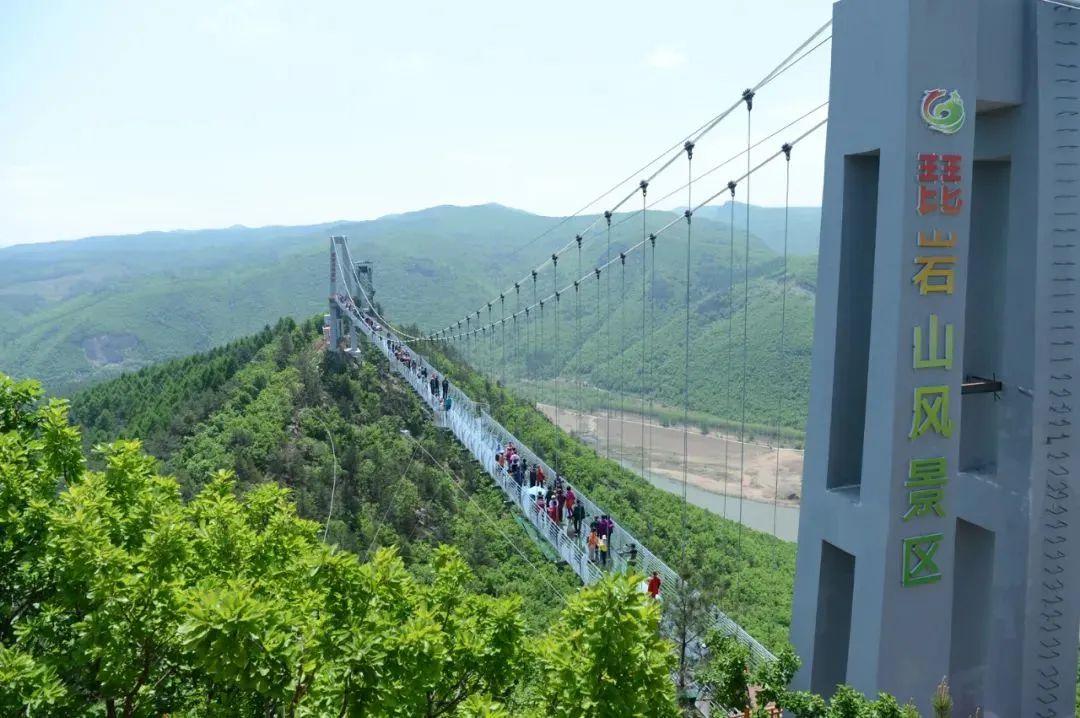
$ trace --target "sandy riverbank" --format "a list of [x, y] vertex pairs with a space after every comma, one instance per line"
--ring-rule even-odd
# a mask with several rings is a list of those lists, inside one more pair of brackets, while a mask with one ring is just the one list
[[[777, 494], [780, 505], [797, 506], [801, 495], [803, 451], [787, 448], [779, 448], [779, 475], [777, 465], [778, 449], [757, 443], [740, 444], [735, 437], [720, 433], [703, 434], [700, 429], [691, 427], [687, 433], [688, 465], [688, 483], [711, 493], [740, 496], [740, 465], [744, 466], [742, 492], [744, 498], [771, 503]], [[558, 423], [562, 429], [576, 435], [605, 454], [610, 431], [610, 452], [613, 457], [640, 470], [642, 461], [643, 429], [641, 415], [627, 412], [620, 423], [618, 413], [583, 413], [561, 408]], [[645, 421], [644, 426], [645, 460], [653, 474], [682, 482], [684, 429], [680, 426], [664, 427], [652, 421]], [[554, 422], [554, 406], [542, 404], [538, 407]]]

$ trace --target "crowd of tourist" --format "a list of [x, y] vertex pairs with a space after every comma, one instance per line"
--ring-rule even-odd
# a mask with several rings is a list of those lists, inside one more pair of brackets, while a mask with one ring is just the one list
[[[522, 492], [530, 497], [531, 509], [538, 516], [546, 514], [553, 532], [552, 540], [558, 545], [561, 532], [587, 550], [589, 560], [604, 569], [614, 565], [611, 555], [614, 550], [612, 542], [616, 524], [608, 514], [588, 516], [585, 505], [558, 473], [549, 477], [540, 463], [530, 464], [513, 443], [509, 441], [502, 451], [497, 452], [495, 460], [498, 471], [512, 479]], [[426, 364], [419, 361], [408, 347], [387, 337], [387, 347], [397, 361], [410, 370], [425, 384], [434, 404], [442, 407], [444, 413], [450, 412], [452, 405], [447, 378], [429, 370]], [[638, 549], [635, 543], [629, 543], [617, 554], [625, 560], [626, 571], [631, 572], [637, 569]], [[658, 572], [654, 571], [641, 588], [657, 600], [660, 596], [662, 580]], [[375, 327], [368, 317], [369, 326]]]

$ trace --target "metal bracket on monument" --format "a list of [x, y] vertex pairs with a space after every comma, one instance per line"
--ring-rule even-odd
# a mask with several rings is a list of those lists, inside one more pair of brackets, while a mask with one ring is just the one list
[[990, 393], [997, 394], [1003, 390], [1003, 383], [995, 378], [990, 379], [974, 376], [966, 376], [962, 384], [961, 391], [962, 395], [973, 394]]

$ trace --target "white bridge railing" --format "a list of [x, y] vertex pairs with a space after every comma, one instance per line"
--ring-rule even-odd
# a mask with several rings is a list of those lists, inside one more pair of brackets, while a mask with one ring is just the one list
[[[550, 466], [453, 384], [449, 383], [451, 410], [444, 411], [441, 397], [433, 396], [421, 370], [426, 369], [428, 378], [439, 372], [426, 359], [403, 343], [398, 342], [414, 366], [409, 367], [398, 360], [390, 344], [393, 339], [371, 327], [353, 306], [339, 298], [337, 304], [344, 314], [387, 358], [392, 368], [405, 379], [432, 410], [437, 422], [450, 429], [457, 439], [468, 449], [537, 531], [556, 551], [587, 586], [595, 582], [606, 572], [590, 559], [583, 530], [577, 537], [569, 535], [565, 527], [552, 520], [545, 511], [537, 507], [533, 497], [496, 463], [495, 456], [509, 443], [513, 443], [519, 454], [532, 465], [543, 467], [546, 476], [553, 477], [557, 475]], [[564, 485], [573, 489], [587, 516], [584, 525], [605, 514], [612, 520], [614, 527], [609, 543], [609, 571], [635, 571], [647, 575], [655, 571], [661, 576], [665, 592], [675, 592], [683, 583], [680, 577], [619, 524], [616, 519], [593, 502], [564, 476], [560, 475]], [[714, 623], [723, 633], [734, 636], [749, 646], [756, 661], [773, 661], [776, 657], [720, 609], [714, 609]], [[635, 555], [628, 549], [636, 547]]]

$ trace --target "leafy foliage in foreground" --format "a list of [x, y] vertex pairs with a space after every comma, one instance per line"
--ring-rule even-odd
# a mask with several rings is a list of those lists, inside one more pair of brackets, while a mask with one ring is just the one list
[[750, 718], [771, 718], [770, 707], [774, 707], [795, 718], [919, 718], [918, 710], [911, 703], [902, 705], [891, 695], [882, 692], [872, 701], [848, 685], [840, 685], [828, 701], [813, 693], [791, 690], [787, 687], [802, 663], [788, 646], [779, 651], [776, 662], [752, 668], [748, 648], [730, 637], [713, 633], [706, 639], [710, 649], [708, 658], [696, 672], [696, 680], [707, 690], [710, 705], [716, 715], [727, 715], [737, 712]]
[[151, 716], [173, 713], [188, 716], [675, 716], [671, 653], [658, 634], [660, 611], [655, 602], [635, 589], [636, 577], [614, 577], [575, 595], [547, 632], [529, 634], [519, 598], [470, 592], [471, 572], [454, 548], [436, 548], [422, 578], [410, 573], [392, 548], [377, 551], [367, 563], [318, 541], [319, 525], [298, 517], [286, 489], [266, 482], [238, 495], [232, 473], [217, 471], [190, 502], [183, 501], [177, 480], [157, 474], [154, 459], [143, 454], [137, 440], [123, 440], [99, 447], [103, 470], [86, 470], [78, 431], [68, 424], [66, 403], [54, 400], [39, 407], [40, 389], [30, 382], [15, 383], [0, 373], [0, 710], [4, 715]]

